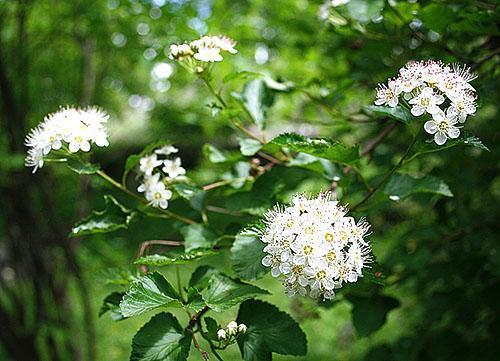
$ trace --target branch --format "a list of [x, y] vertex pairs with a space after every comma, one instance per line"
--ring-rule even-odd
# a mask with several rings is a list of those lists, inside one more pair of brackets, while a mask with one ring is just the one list
[[392, 131], [399, 124], [395, 122], [392, 122], [392, 123], [385, 127], [380, 133], [367, 143], [366, 147], [361, 151], [360, 156], [363, 157], [371, 154], [374, 150]]

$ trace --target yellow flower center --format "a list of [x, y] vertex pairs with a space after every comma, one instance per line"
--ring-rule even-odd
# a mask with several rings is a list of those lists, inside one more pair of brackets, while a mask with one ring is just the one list
[[303, 248], [303, 251], [305, 255], [308, 255], [312, 253], [313, 249], [313, 247], [309, 245], [305, 245]]
[[334, 262], [336, 260], [337, 256], [335, 251], [331, 251], [326, 254], [326, 259], [330, 262]]
[[326, 272], [323, 270], [322, 270], [318, 272], [317, 273], [316, 277], [319, 279], [324, 279], [326, 276]]
[[422, 98], [421, 103], [422, 106], [427, 107], [430, 103], [430, 102], [429, 98]]
[[331, 233], [327, 232], [324, 237], [325, 239], [325, 241], [329, 242], [333, 242], [334, 240], [334, 235]]
[[304, 233], [307, 234], [312, 235], [314, 231], [315, 230], [311, 227], [309, 226], [304, 229]]
[[447, 131], [449, 127], [447, 122], [443, 121], [438, 124], [438, 128], [441, 132], [445, 132]]
[[154, 195], [154, 198], [157, 199], [161, 199], [162, 197], [161, 193], [160, 192], [156, 192]]

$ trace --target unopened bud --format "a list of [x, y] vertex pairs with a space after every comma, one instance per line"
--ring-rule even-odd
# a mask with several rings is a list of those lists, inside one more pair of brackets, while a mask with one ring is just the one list
[[247, 329], [247, 326], [244, 324], [239, 324], [238, 327], [238, 332], [242, 334], [246, 333]]
[[238, 324], [236, 322], [232, 321], [228, 323], [227, 328], [227, 333], [232, 336], [236, 335], [238, 332]]
[[217, 336], [219, 340], [223, 340], [226, 339], [227, 335], [226, 336], [226, 331], [223, 329], [219, 329], [217, 332]]

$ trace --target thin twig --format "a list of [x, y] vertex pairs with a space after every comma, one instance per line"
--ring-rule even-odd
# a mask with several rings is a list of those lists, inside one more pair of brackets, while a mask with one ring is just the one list
[[381, 131], [378, 135], [368, 142], [364, 149], [361, 151], [360, 156], [363, 157], [371, 154], [378, 145], [383, 141], [385, 137], [387, 137], [398, 124], [399, 123], [393, 122], [392, 122]]
[[192, 333], [192, 338], [194, 346], [200, 353], [203, 359], [203, 360], [208, 361], [209, 359], [209, 354], [201, 348], [196, 338], [194, 333]]
[[385, 184], [388, 180], [404, 162], [404, 161], [409, 154], [411, 150], [416, 142], [418, 137], [418, 133], [417, 133], [409, 146], [404, 154], [399, 161], [383, 178], [363, 199], [351, 208], [351, 210], [354, 210], [367, 201], [381, 188], [381, 186]]

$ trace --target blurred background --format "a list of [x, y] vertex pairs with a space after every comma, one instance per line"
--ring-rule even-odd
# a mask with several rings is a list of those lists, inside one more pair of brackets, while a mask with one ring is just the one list
[[[224, 149], [238, 149], [236, 133], [222, 117], [212, 116], [208, 105], [214, 101], [203, 85], [167, 57], [168, 45], [208, 34], [225, 34], [238, 41], [238, 53], [216, 66], [214, 77], [218, 84], [227, 73], [246, 70], [261, 73], [280, 82], [290, 81], [308, 88], [307, 92], [279, 93], [269, 115], [269, 135], [291, 130], [307, 135], [341, 139], [350, 144], [365, 144], [386, 125], [365, 115], [363, 107], [373, 102], [375, 85], [394, 75], [409, 60], [432, 59], [469, 64], [479, 76], [473, 83], [479, 94], [479, 111], [467, 124], [467, 130], [479, 137], [491, 152], [459, 146], [412, 162], [413, 169], [438, 176], [448, 183], [455, 197], [444, 198], [423, 194], [365, 214], [373, 225], [372, 247], [388, 277], [383, 293], [397, 300], [397, 305], [381, 302], [363, 313], [363, 305], [343, 298], [326, 308], [283, 297], [281, 285], [268, 275], [260, 282], [274, 293], [270, 298], [300, 321], [308, 337], [309, 355], [301, 360], [491, 360], [499, 358], [500, 261], [499, 212], [500, 193], [499, 114], [500, 15], [498, 1], [352, 1], [351, 6], [326, 13], [322, 1], [290, 0], [0, 0], [0, 360], [128, 360], [132, 336], [148, 317], [114, 323], [109, 317], [97, 318], [103, 298], [116, 286], [103, 283], [102, 274], [130, 264], [141, 242], [163, 236], [169, 226], [162, 222], [132, 226], [130, 230], [99, 236], [67, 239], [72, 225], [92, 210], [104, 207], [103, 194], [113, 192], [102, 181], [88, 176], [80, 177], [64, 167], [45, 167], [33, 175], [24, 166], [26, 132], [61, 105], [100, 105], [111, 113], [109, 148], [99, 150], [94, 157], [108, 173], [119, 179], [126, 157], [153, 141], [170, 140], [177, 146], [190, 176], [202, 185], [220, 179], [222, 170], [208, 161], [202, 150], [205, 142]], [[366, 167], [369, 177], [388, 170], [392, 157], [405, 149], [408, 139], [404, 129], [397, 129], [378, 147]], [[361, 333], [353, 325], [353, 314], [379, 326]], [[298, 188], [317, 191], [329, 183], [303, 181]], [[241, 90], [243, 83], [238, 80], [225, 84], [224, 94]], [[239, 360], [238, 348], [232, 345], [227, 360]], [[222, 257], [212, 263], [229, 265], [229, 259]], [[192, 351], [192, 360], [202, 359]]]

